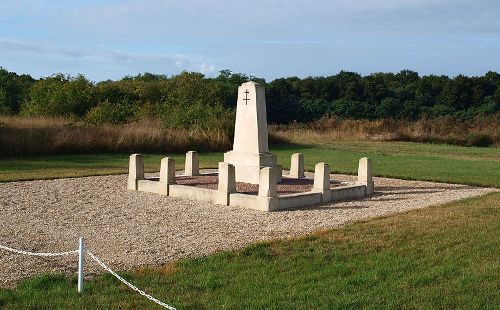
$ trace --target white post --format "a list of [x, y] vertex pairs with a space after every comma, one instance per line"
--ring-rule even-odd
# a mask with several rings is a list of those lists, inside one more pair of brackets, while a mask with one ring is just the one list
[[260, 171], [258, 196], [267, 197], [277, 197], [277, 183], [276, 172], [275, 168], [271, 167], [263, 167]]
[[169, 157], [165, 157], [161, 159], [160, 176], [158, 187], [158, 193], [164, 195], [169, 195], [169, 185], [176, 183], [175, 178], [175, 160]]
[[175, 160], [169, 157], [165, 157], [161, 159], [160, 175], [160, 179], [159, 181], [170, 185], [171, 184], [175, 184], [176, 180], [175, 179]]
[[327, 164], [322, 162], [315, 165], [315, 172], [314, 177], [313, 190], [318, 191], [322, 193], [322, 202], [327, 202], [331, 201], [330, 178], [330, 166]]
[[272, 167], [265, 167], [261, 168], [259, 178], [259, 188], [257, 200], [257, 208], [264, 211], [273, 211], [278, 210], [279, 206], [279, 200], [277, 192], [277, 186], [276, 169]]
[[291, 156], [290, 176], [292, 178], [296, 178], [296, 179], [300, 178], [304, 178], [304, 157], [302, 153], [296, 153]]
[[372, 162], [370, 158], [364, 157], [359, 160], [358, 173], [358, 179], [356, 183], [359, 184], [366, 185], [366, 195], [370, 195], [373, 194], [374, 190], [374, 184], [372, 176]]
[[236, 192], [235, 173], [235, 167], [228, 163], [223, 162], [219, 162], [218, 177], [218, 190], [216, 195], [215, 202], [222, 205], [229, 205], [230, 194]]
[[219, 175], [218, 180], [218, 190], [222, 192], [229, 193], [233, 193], [236, 191], [235, 174], [235, 169], [233, 165], [228, 163], [223, 162], [219, 162], [219, 167], [218, 171]]
[[144, 178], [144, 162], [141, 154], [133, 154], [130, 156], [129, 163], [129, 170], [128, 181], [127, 186], [128, 190], [136, 190], [138, 189], [137, 184], [138, 184], [138, 180], [143, 180]]
[[84, 282], [84, 260], [85, 256], [84, 239], [83, 237], [80, 237], [79, 242], [79, 253], [78, 272], [78, 292], [81, 293], [83, 292]]
[[277, 183], [281, 183], [282, 181], [282, 176], [283, 172], [282, 165], [276, 165], [276, 168], [275, 166], [276, 173]]
[[185, 175], [188, 176], [194, 176], [199, 175], [199, 164], [198, 153], [195, 151], [190, 151], [186, 153], [185, 168]]

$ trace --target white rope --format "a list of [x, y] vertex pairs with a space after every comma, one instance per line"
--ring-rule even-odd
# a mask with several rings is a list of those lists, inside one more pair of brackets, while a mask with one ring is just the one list
[[[143, 291], [136, 287], [117, 274], [112, 270], [98, 258], [93, 254], [89, 251], [85, 251], [86, 255], [87, 254], [94, 260], [104, 269], [110, 273], [133, 290], [145, 297], [161, 306], [171, 310], [176, 310], [176, 308], [172, 307], [165, 303], [147, 294]], [[33, 252], [11, 248], [0, 244], [0, 249], [1, 249], [15, 253], [20, 254], [33, 256], [48, 257], [61, 256], [75, 254], [80, 252], [77, 250], [62, 252], [47, 253], [41, 252]]]
[[93, 254], [89, 251], [86, 251], [86, 255], [87, 254], [94, 260], [104, 269], [110, 273], [133, 290], [145, 297], [161, 306], [171, 310], [176, 310], [176, 308], [172, 307], [165, 303], [147, 294], [146, 293], [130, 283], [123, 278], [117, 274], [112, 270], [98, 258]]
[[0, 245], [0, 249], [6, 250], [12, 252], [19, 254], [34, 256], [47, 257], [61, 256], [75, 254], [75, 253], [79, 253], [79, 250], [77, 250], [62, 252], [47, 253], [39, 252], [33, 252], [11, 248], [6, 246]]

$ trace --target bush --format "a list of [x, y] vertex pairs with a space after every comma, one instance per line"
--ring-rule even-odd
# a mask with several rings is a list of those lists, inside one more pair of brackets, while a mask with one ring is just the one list
[[223, 101], [222, 90], [219, 84], [213, 80], [207, 79], [201, 74], [195, 73], [184, 72], [171, 79], [166, 87], [162, 89], [163, 93], [162, 99], [159, 103], [158, 108], [157, 117], [163, 121], [165, 127], [169, 128], [200, 129], [230, 129], [234, 121], [233, 111], [224, 105]]
[[11, 112], [11, 110], [8, 104], [7, 99], [7, 93], [4, 89], [0, 88], [0, 114], [10, 114]]
[[94, 85], [82, 75], [73, 78], [59, 74], [41, 80], [34, 83], [30, 90], [29, 97], [29, 101], [23, 105], [22, 110], [23, 114], [35, 116], [84, 116], [88, 110], [92, 108], [94, 104]]
[[95, 107], [90, 110], [85, 116], [85, 121], [94, 124], [103, 124], [107, 123], [116, 124], [121, 124], [126, 123], [131, 121], [139, 109], [139, 107], [135, 104], [125, 102], [123, 103], [113, 104], [107, 101], [105, 101], [100, 103]]
[[5, 114], [17, 114], [19, 111], [21, 102], [24, 102], [27, 98], [29, 89], [34, 82], [34, 79], [28, 75], [18, 75], [14, 72], [10, 72], [0, 67], [0, 113]]
[[486, 134], [482, 134], [472, 133], [467, 136], [466, 143], [467, 146], [484, 147], [488, 147], [493, 145], [494, 141], [492, 137]]

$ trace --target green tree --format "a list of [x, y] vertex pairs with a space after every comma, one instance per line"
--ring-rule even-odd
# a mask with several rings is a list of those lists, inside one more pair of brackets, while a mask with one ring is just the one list
[[165, 88], [162, 89], [162, 100], [159, 106], [158, 112], [159, 116], [167, 127], [202, 128], [230, 128], [234, 120], [233, 112], [224, 105], [224, 98], [221, 85], [212, 79], [206, 79], [203, 74], [194, 72], [183, 72], [171, 78]]
[[28, 75], [18, 75], [14, 72], [10, 72], [0, 67], [0, 113], [18, 113], [22, 102], [27, 100], [28, 93], [30, 86], [34, 83], [34, 79]]
[[57, 115], [72, 116], [82, 116], [95, 105], [94, 90], [94, 85], [82, 75], [75, 77], [65, 76], [61, 73], [53, 76], [40, 80], [33, 84], [30, 90], [29, 96], [29, 100], [23, 107], [23, 114], [34, 115], [53, 116]]

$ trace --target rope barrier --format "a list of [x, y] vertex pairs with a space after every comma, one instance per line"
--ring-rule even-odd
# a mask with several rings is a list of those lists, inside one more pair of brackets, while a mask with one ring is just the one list
[[141, 295], [156, 303], [161, 306], [171, 310], [176, 310], [176, 308], [172, 307], [165, 303], [147, 294], [143, 291], [138, 288], [127, 281], [112, 270], [98, 258], [93, 254], [89, 251], [85, 252], [104, 269], [110, 273], [126, 285], [133, 290], [137, 292]]
[[[146, 293], [130, 283], [120, 276], [110, 268], [97, 257], [89, 251], [85, 250], [81, 252], [87, 254], [105, 270], [111, 274], [130, 288], [145, 297], [159, 305], [170, 310], [175, 310], [177, 309], [161, 301]], [[41, 252], [33, 252], [11, 248], [0, 244], [0, 249], [1, 249], [15, 253], [24, 255], [44, 257], [51, 257], [62, 256], [80, 253], [80, 250], [77, 250], [62, 252], [47, 253]], [[80, 246], [83, 250], [82, 244]], [[80, 283], [79, 285], [79, 292], [80, 290]], [[82, 283], [83, 286], [83, 280]]]
[[63, 256], [68, 255], [79, 253], [79, 250], [68, 251], [64, 252], [47, 253], [39, 252], [33, 252], [11, 248], [6, 246], [0, 245], [0, 249], [2, 249], [19, 254], [32, 256], [47, 257]]

